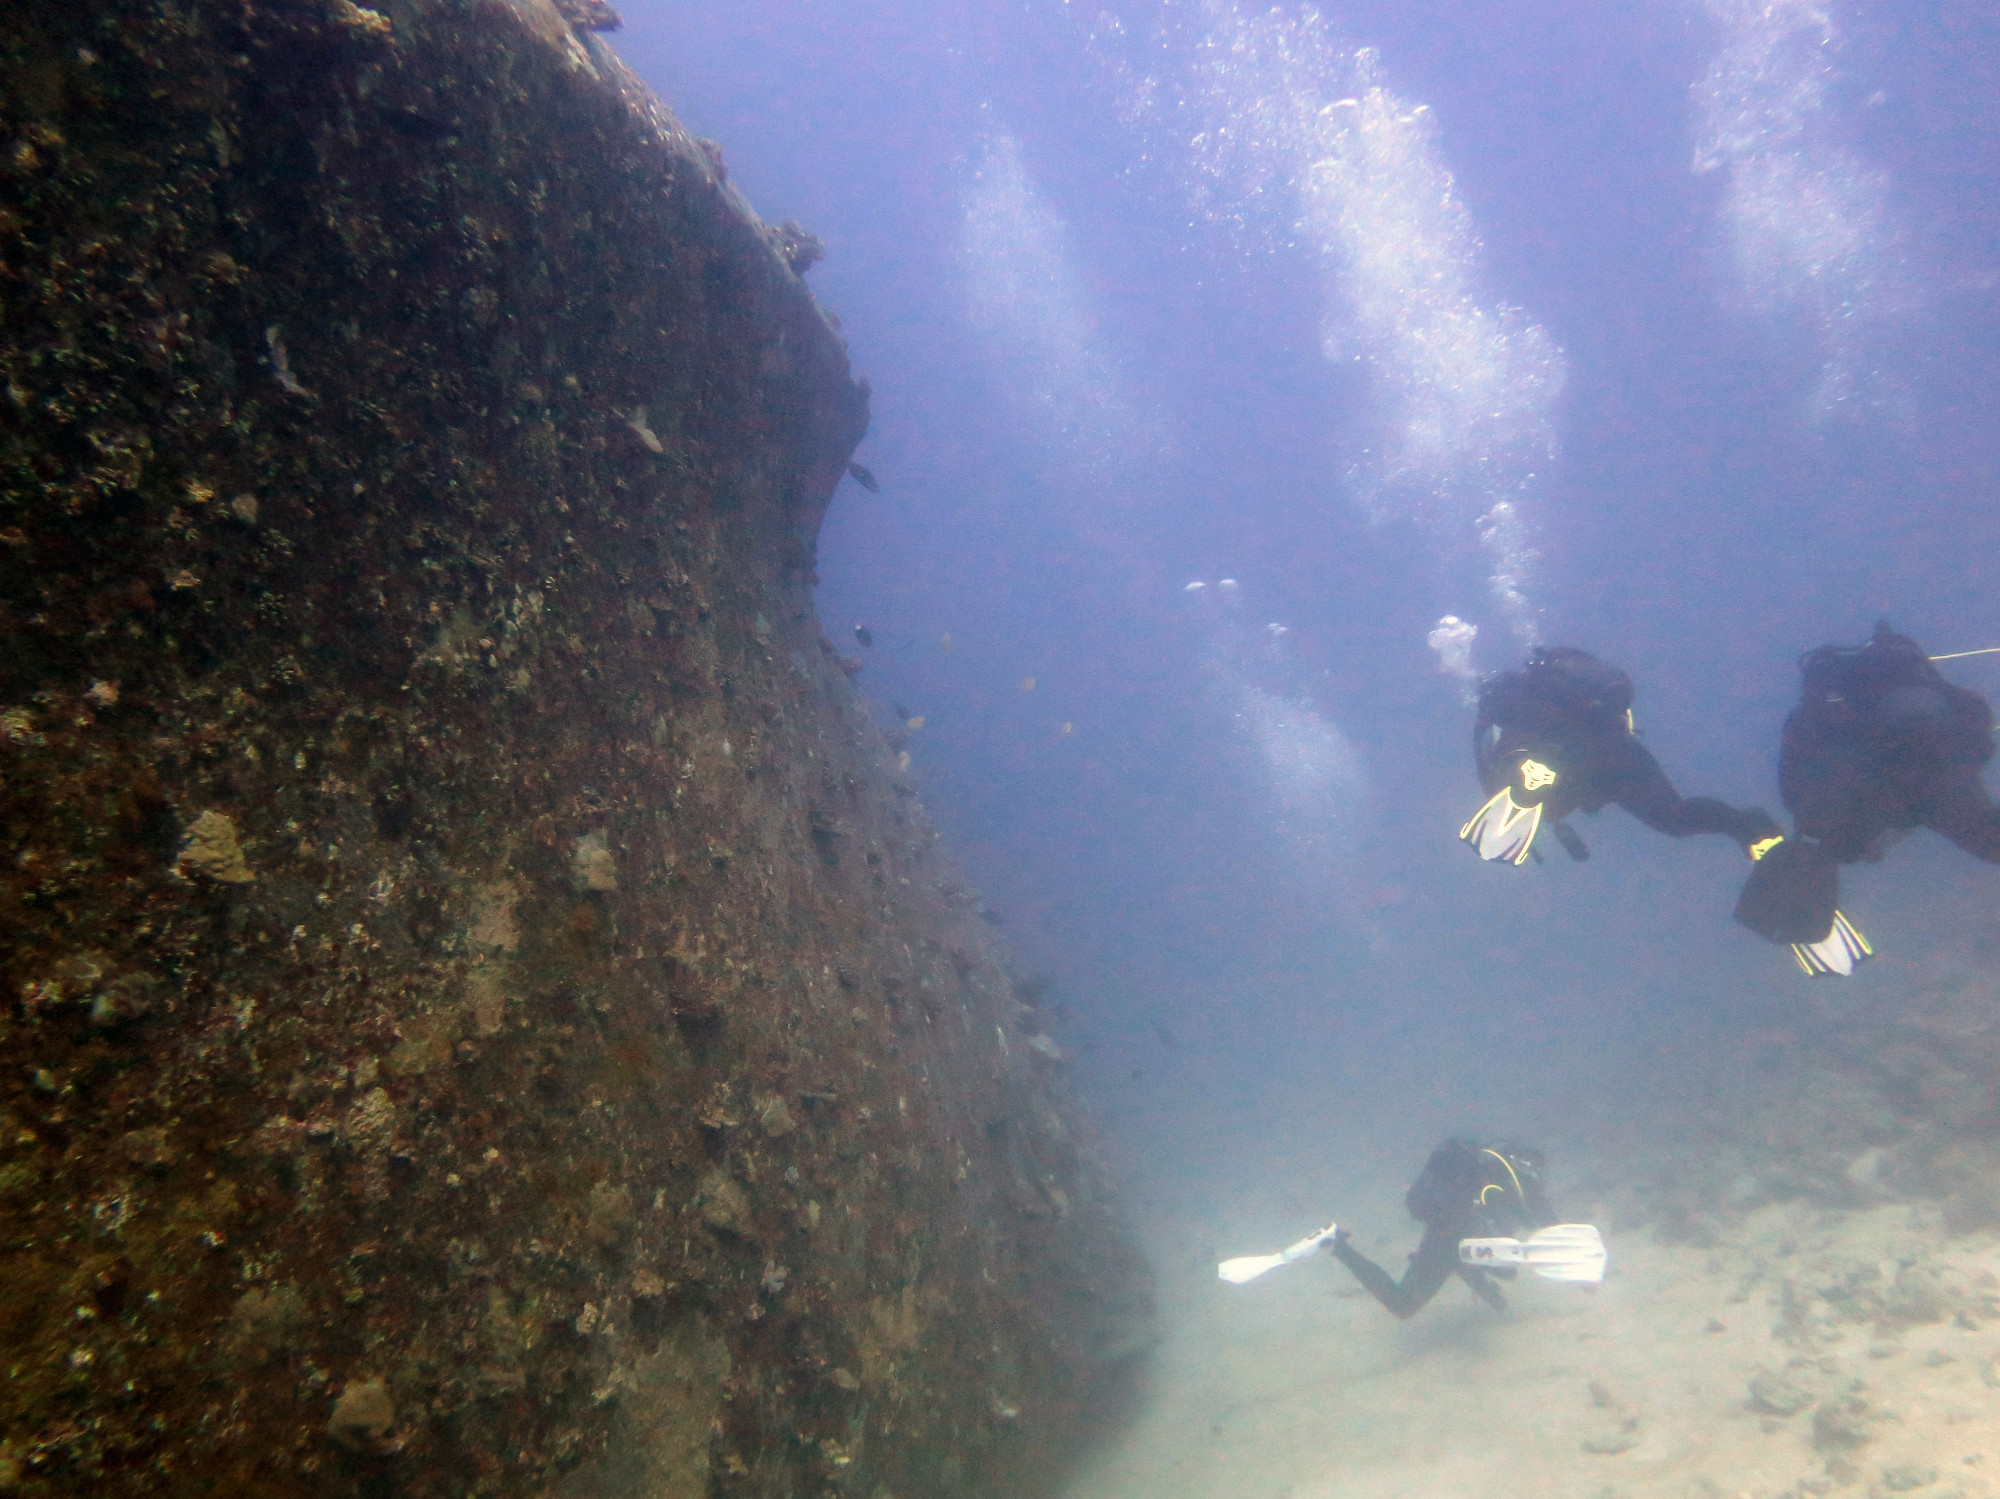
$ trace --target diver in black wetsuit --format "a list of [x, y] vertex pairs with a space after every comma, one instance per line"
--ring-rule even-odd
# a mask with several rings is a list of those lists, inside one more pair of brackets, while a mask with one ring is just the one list
[[1737, 907], [1737, 919], [1773, 942], [1789, 943], [1808, 974], [1846, 974], [1873, 950], [1837, 909], [1839, 864], [1880, 861], [1893, 833], [1927, 826], [1985, 862], [2000, 863], [2000, 811], [1982, 780], [1982, 766], [1995, 755], [1994, 716], [1984, 696], [1947, 681], [1917, 642], [1892, 631], [1885, 620], [1861, 647], [1823, 646], [1801, 659], [1802, 699], [1784, 723], [1778, 778], [1784, 806], [1794, 814], [1796, 834], [1752, 846], [1756, 864]]
[[1524, 1236], [1558, 1221], [1542, 1185], [1539, 1152], [1509, 1145], [1483, 1147], [1469, 1139], [1450, 1139], [1433, 1151], [1422, 1173], [1406, 1194], [1406, 1208], [1425, 1228], [1420, 1242], [1400, 1282], [1352, 1247], [1351, 1234], [1341, 1229], [1327, 1246], [1379, 1302], [1401, 1320], [1415, 1315], [1455, 1273], [1496, 1312], [1508, 1307], [1495, 1279], [1514, 1279], [1514, 1266], [1483, 1268], [1461, 1264], [1458, 1246], [1466, 1238]]
[[1631, 714], [1633, 686], [1626, 672], [1574, 647], [1550, 647], [1529, 658], [1520, 671], [1495, 674], [1482, 684], [1474, 735], [1475, 763], [1488, 801], [1459, 834], [1486, 859], [1521, 864], [1532, 854], [1535, 832], [1546, 822], [1574, 860], [1589, 858], [1588, 848], [1564, 820], [1576, 809], [1594, 813], [1615, 801], [1649, 827], [1676, 837], [1721, 832], [1746, 848], [1782, 831], [1763, 808], [1738, 809], [1708, 797], [1683, 798], [1634, 732]]

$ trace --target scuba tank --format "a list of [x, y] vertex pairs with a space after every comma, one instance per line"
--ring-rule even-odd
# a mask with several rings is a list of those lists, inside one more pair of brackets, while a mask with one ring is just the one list
[[1882, 620], [1867, 643], [1859, 646], [1823, 646], [1801, 658], [1801, 696], [1794, 730], [1824, 742], [1847, 743], [1883, 756], [1915, 757], [1919, 765], [1938, 767], [1984, 763], [1994, 757], [1995, 743], [1991, 709], [1982, 695], [1948, 682], [1914, 639], [1897, 634]]

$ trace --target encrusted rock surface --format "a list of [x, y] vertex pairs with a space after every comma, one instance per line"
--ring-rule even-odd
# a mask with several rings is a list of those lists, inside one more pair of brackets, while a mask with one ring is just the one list
[[1039, 1492], [1146, 1337], [1146, 1287], [1039, 1031], [967, 901], [935, 867], [932, 832], [811, 614], [812, 543], [867, 412], [839, 339], [796, 277], [803, 231], [765, 231], [698, 144], [629, 78], [599, 35], [607, 7], [483, 3], [15, 3], [0, 18], [0, 1050], [0, 1486], [25, 1493], [913, 1496]]

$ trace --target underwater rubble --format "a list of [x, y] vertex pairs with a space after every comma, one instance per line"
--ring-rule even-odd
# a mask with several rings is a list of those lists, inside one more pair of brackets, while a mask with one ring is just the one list
[[[1895, 982], [1840, 991], [1814, 985], [1811, 1010], [1800, 1009], [1776, 1027], [1751, 1028], [1729, 1051], [1678, 1056], [1639, 1116], [1647, 1127], [1612, 1160], [1607, 1156], [1593, 1185], [1621, 1232], [1647, 1228], [1660, 1242], [1706, 1248], [1732, 1225], [1767, 1205], [1800, 1202], [1830, 1211], [1863, 1212], [1889, 1203], [1935, 1207], [1941, 1231], [1954, 1236], [2000, 1230], [2000, 963], [1981, 948], [1997, 931], [1942, 937], [1933, 955], [1907, 963]], [[1696, 1080], [1709, 1091], [1692, 1105], [1684, 1090]]]
[[868, 414], [838, 335], [798, 278], [818, 245], [795, 226], [766, 231], [699, 143], [627, 73], [603, 39], [609, 7], [532, 0], [18, 3], [0, 15], [0, 629], [0, 982], [0, 1493], [923, 1497], [1046, 1492], [1094, 1420], [1135, 1380], [1151, 1330], [1150, 1290], [1089, 1137], [974, 899], [950, 883], [922, 810], [812, 613], [814, 538]]

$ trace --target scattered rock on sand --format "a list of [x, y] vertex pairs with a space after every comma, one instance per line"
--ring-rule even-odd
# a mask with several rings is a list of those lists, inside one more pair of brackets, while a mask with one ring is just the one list
[[1885, 1468], [1883, 1472], [1883, 1488], [1892, 1493], [1907, 1492], [1934, 1484], [1938, 1478], [1938, 1470], [1935, 1466], [1912, 1463]]
[[1923, 1264], [1908, 1264], [1901, 1267], [1884, 1298], [1883, 1314], [1887, 1319], [1914, 1324], [1925, 1324], [1944, 1320], [1953, 1310], [1952, 1288], [1942, 1273], [1934, 1266]]
[[1618, 1455], [1639, 1445], [1641, 1439], [1636, 1430], [1624, 1427], [1605, 1432], [1586, 1438], [1581, 1445], [1584, 1451], [1600, 1455]]
[[1825, 1401], [1814, 1411], [1812, 1425], [1814, 1447], [1823, 1452], [1839, 1452], [1853, 1449], [1872, 1439], [1874, 1425], [1879, 1416], [1871, 1402], [1857, 1390], [1851, 1390], [1841, 1396]]
[[1616, 1455], [1630, 1450], [1640, 1444], [1640, 1418], [1602, 1381], [1592, 1380], [1588, 1386], [1593, 1406], [1600, 1415], [1599, 1428], [1584, 1439], [1581, 1445], [1584, 1451], [1599, 1455]]
[[1749, 1404], [1752, 1409], [1781, 1417], [1791, 1417], [1813, 1403], [1813, 1394], [1779, 1373], [1764, 1371], [1753, 1377], [1749, 1383]]

